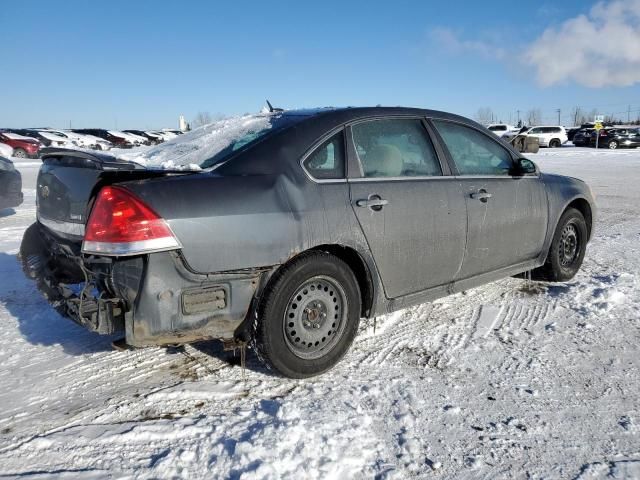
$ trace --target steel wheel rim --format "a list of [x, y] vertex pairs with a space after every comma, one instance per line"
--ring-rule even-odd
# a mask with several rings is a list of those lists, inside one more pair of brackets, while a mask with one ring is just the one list
[[302, 284], [295, 292], [288, 301], [283, 320], [283, 331], [286, 344], [293, 354], [302, 359], [316, 359], [325, 355], [334, 348], [342, 336], [346, 327], [348, 312], [346, 294], [339, 282], [329, 276], [315, 276]]
[[559, 253], [561, 266], [566, 267], [575, 261], [579, 253], [579, 236], [576, 227], [572, 224], [568, 224], [563, 228], [560, 243], [560, 248]]

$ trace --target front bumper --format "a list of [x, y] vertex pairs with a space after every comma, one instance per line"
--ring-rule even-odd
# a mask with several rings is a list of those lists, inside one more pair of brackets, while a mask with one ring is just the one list
[[25, 234], [21, 248], [21, 257], [25, 274], [36, 280], [38, 287], [60, 313], [88, 329], [103, 334], [125, 333], [128, 345], [139, 346], [185, 343], [208, 339], [232, 339], [237, 336], [248, 317], [258, 287], [267, 269], [209, 274], [202, 274], [191, 272], [178, 252], [164, 252], [134, 257], [116, 258], [80, 254], [79, 246], [58, 238], [44, 226], [35, 223]]

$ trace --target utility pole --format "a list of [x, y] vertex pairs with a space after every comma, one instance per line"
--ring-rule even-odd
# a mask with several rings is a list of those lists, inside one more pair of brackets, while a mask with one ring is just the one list
[[559, 108], [557, 109], [558, 119], [558, 125], [561, 125], [561, 109]]
[[631, 107], [629, 104], [628, 108], [627, 117], [627, 124], [631, 123], [630, 122], [630, 115], [631, 111]]
[[519, 124], [520, 121], [520, 110], [516, 110], [517, 114], [517, 120]]

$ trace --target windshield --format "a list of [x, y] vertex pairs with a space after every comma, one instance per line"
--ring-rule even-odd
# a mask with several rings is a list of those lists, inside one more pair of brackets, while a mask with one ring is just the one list
[[198, 128], [163, 143], [146, 151], [123, 154], [118, 157], [137, 163], [149, 168], [197, 170], [216, 166], [226, 160], [231, 154], [256, 141], [268, 133], [292, 124], [304, 117], [299, 115], [287, 115], [280, 113], [265, 113], [228, 118]]

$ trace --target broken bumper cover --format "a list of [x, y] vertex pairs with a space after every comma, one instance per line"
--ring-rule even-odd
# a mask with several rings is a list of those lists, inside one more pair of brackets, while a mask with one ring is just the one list
[[74, 246], [55, 236], [43, 226], [35, 223], [25, 234], [21, 250], [23, 268], [27, 276], [36, 280], [39, 288], [57, 311], [88, 329], [103, 334], [125, 333], [128, 345], [141, 346], [184, 343], [208, 339], [231, 339], [235, 337], [251, 309], [256, 290], [263, 276], [269, 269], [256, 269], [248, 271], [203, 274], [191, 272], [178, 252], [162, 252], [136, 257], [114, 258], [80, 254], [78, 245]]
[[144, 274], [134, 308], [127, 314], [129, 318], [125, 323], [127, 343], [136, 346], [178, 343], [186, 343], [206, 339], [233, 339], [248, 314], [263, 272], [258, 270], [212, 274], [198, 274], [189, 270], [178, 252], [163, 252], [149, 255]]

